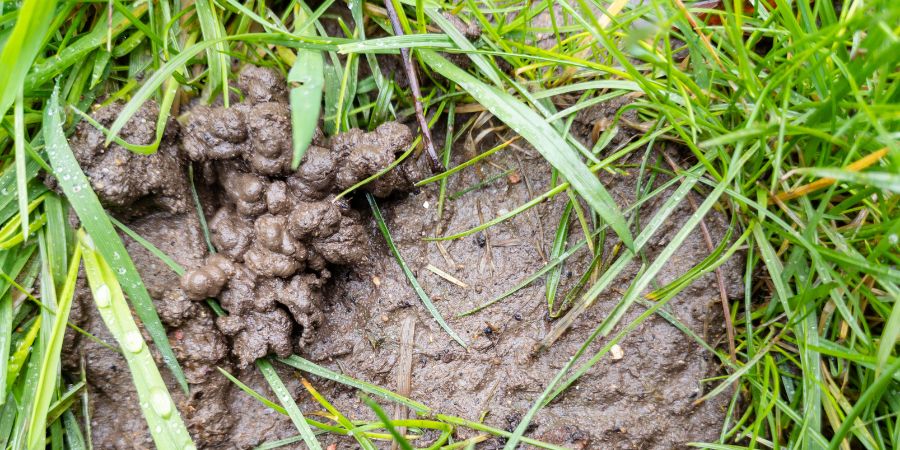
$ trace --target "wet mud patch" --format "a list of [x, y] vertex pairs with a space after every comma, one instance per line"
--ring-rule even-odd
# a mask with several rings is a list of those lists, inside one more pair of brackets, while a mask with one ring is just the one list
[[[290, 421], [241, 392], [216, 370], [227, 370], [258, 391], [275, 398], [251, 362], [260, 356], [296, 354], [336, 371], [397, 391], [409, 385], [408, 396], [438, 411], [512, 430], [546, 385], [618, 301], [641, 266], [634, 262], [551, 348], [535, 353], [534, 348], [551, 330], [542, 280], [480, 312], [463, 318], [454, 317], [502, 293], [544, 265], [565, 200], [559, 197], [473, 236], [437, 244], [421, 238], [467, 229], [516, 207], [549, 188], [550, 170], [536, 152], [520, 147], [496, 154], [482, 170], [467, 170], [451, 178], [447, 192], [459, 192], [508, 167], [516, 172], [448, 202], [441, 221], [437, 219], [437, 186], [412, 189], [412, 182], [425, 176], [426, 160], [414, 158], [365, 188], [377, 196], [399, 250], [444, 317], [469, 345], [468, 350], [453, 342], [426, 311], [385, 244], [368, 209], [362, 201], [332, 201], [335, 194], [390, 164], [409, 144], [413, 133], [404, 125], [391, 123], [369, 133], [356, 130], [328, 139], [317, 135], [299, 172], [290, 171], [290, 128], [283, 81], [275, 72], [248, 67], [240, 78], [244, 100], [230, 109], [196, 106], [181, 124], [171, 121], [158, 154], [139, 157], [118, 146], [102, 147], [103, 134], [83, 123], [72, 140], [72, 147], [104, 204], [131, 228], [188, 270], [181, 277], [142, 245], [127, 237], [125, 243], [148, 287], [192, 388], [185, 397], [171, 380], [167, 381], [196, 443], [205, 448], [247, 448], [297, 434]], [[654, 315], [627, 336], [615, 357], [607, 356], [564, 394], [541, 410], [532, 422], [528, 436], [571, 448], [678, 448], [688, 442], [716, 439], [724, 419], [724, 397], [693, 405], [708, 387], [701, 381], [717, 373], [717, 359], [666, 320]], [[66, 367], [74, 373], [84, 364], [90, 386], [93, 439], [98, 448], [152, 448], [124, 360], [115, 352], [74, 334], [68, 338]], [[714, 345], [722, 339], [721, 309], [714, 275], [706, 275], [669, 302], [669, 312], [696, 334]], [[690, 237], [656, 279], [660, 286], [671, 282], [709, 254], [699, 231]], [[374, 418], [352, 388], [312, 377], [311, 381], [341, 412], [354, 419]], [[102, 339], [113, 342], [94, 309], [88, 290], [79, 289], [72, 320]], [[132, 143], [152, 143], [156, 110], [147, 104], [121, 136]], [[637, 171], [601, 177], [621, 206], [635, 202]], [[651, 261], [692, 213], [685, 201], [648, 246], [646, 258]], [[217, 254], [210, 253], [187, 181], [187, 164], [193, 164], [202, 207]], [[277, 368], [305, 412], [320, 411], [286, 366]], [[566, 261], [562, 287], [572, 286], [591, 261], [584, 250]], [[723, 265], [729, 291], [739, 293], [741, 276], [736, 262]], [[727, 223], [715, 213], [707, 219], [714, 239], [722, 238]], [[584, 113], [574, 130], [589, 137], [596, 118]], [[325, 434], [321, 442], [354, 449], [353, 439]], [[669, 193], [640, 207], [641, 217], [649, 217]], [[116, 106], [93, 113], [102, 124], [116, 118]], [[230, 315], [218, 318], [205, 299], [214, 297]], [[453, 155], [453, 165], [472, 157], [461, 147]], [[621, 322], [630, 322], [644, 310], [636, 304]], [[427, 267], [436, 268], [458, 279], [454, 283]], [[456, 438], [474, 437], [472, 430], [459, 429]], [[503, 447], [501, 440], [491, 439], [482, 448]], [[611, 254], [616, 240], [609, 238], [605, 251]], [[602, 109], [591, 109], [593, 115], [612, 115]], [[413, 338], [401, 345], [404, 330]]]

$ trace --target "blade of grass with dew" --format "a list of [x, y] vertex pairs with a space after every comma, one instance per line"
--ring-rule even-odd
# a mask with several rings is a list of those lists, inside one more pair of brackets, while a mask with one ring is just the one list
[[57, 0], [25, 0], [16, 13], [15, 25], [6, 39], [0, 54], [0, 80], [0, 118], [3, 118], [18, 96], [20, 96], [27, 76], [33, 62], [40, 52], [43, 41], [53, 20], [57, 4]]
[[54, 91], [44, 112], [43, 133], [47, 148], [47, 153], [55, 175], [66, 196], [88, 233], [94, 241], [98, 250], [113, 268], [118, 279], [128, 295], [138, 316], [151, 336], [165, 363], [169, 368], [184, 391], [188, 391], [187, 382], [168, 341], [166, 333], [148, 293], [133, 262], [100, 203], [87, 178], [82, 171], [69, 146], [62, 128], [64, 117], [62, 109], [58, 102], [58, 86]]
[[268, 359], [262, 358], [256, 361], [256, 365], [260, 370], [291, 419], [303, 438], [303, 441], [310, 450], [321, 450], [322, 448], [306, 421], [295, 401], [271, 364]]
[[598, 179], [581, 160], [578, 155], [553, 128], [535, 112], [508, 94], [486, 84], [452, 64], [434, 51], [422, 49], [418, 52], [422, 61], [437, 72], [458, 84], [477, 100], [491, 110], [493, 114], [522, 136], [552, 165], [562, 174], [571, 185], [585, 200], [610, 226], [628, 248], [634, 249], [633, 239], [622, 214], [612, 197]]
[[[50, 329], [50, 335], [45, 347], [36, 391], [28, 428], [27, 448], [34, 450], [44, 448], [46, 435], [47, 414], [56, 389], [59, 368], [61, 363], [60, 355], [67, 323], [72, 304], [81, 257], [80, 249], [76, 248], [72, 257], [67, 276], [59, 294], [58, 303], [52, 315], [54, 321]], [[51, 284], [50, 289], [55, 290], [55, 286]]]
[[465, 348], [468, 346], [457, 333], [448, 325], [421, 286], [403, 259], [393, 240], [378, 206], [373, 196], [368, 192], [366, 196], [373, 213], [373, 215], [380, 230], [395, 258], [415, 291], [429, 312], [435, 320], [445, 331], [455, 341]]
[[291, 367], [338, 383], [356, 388], [370, 394], [379, 396], [388, 400], [396, 402], [408, 407], [420, 414], [426, 414], [431, 412], [431, 408], [421, 403], [402, 396], [393, 392], [370, 383], [364, 382], [330, 370], [298, 356], [294, 355], [287, 358], [279, 358], [278, 361]]
[[125, 296], [112, 267], [108, 265], [90, 237], [82, 231], [78, 232], [79, 245], [83, 252], [85, 271], [95, 304], [105, 324], [118, 343], [128, 364], [141, 406], [141, 411], [146, 421], [155, 444], [160, 450], [183, 450], [189, 448], [195, 448], [190, 436], [158, 370], [151, 354], [125, 300]]

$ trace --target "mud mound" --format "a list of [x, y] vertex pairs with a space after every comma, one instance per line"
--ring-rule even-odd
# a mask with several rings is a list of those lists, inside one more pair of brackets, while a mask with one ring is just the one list
[[[296, 353], [346, 374], [396, 390], [401, 322], [415, 323], [410, 396], [441, 412], [478, 420], [484, 413], [488, 425], [513, 428], [537, 395], [615, 303], [639, 267], [634, 265], [550, 350], [531, 356], [531, 349], [550, 329], [541, 283], [522, 290], [489, 310], [450, 323], [470, 344], [468, 351], [451, 341], [426, 312], [384, 244], [369, 214], [334, 198], [335, 193], [388, 166], [412, 141], [408, 127], [390, 122], [369, 133], [354, 130], [327, 140], [318, 133], [298, 172], [290, 171], [290, 119], [284, 82], [276, 72], [248, 66], [239, 77], [243, 101], [229, 108], [198, 106], [189, 111], [183, 124], [170, 121], [159, 153], [141, 157], [115, 145], [103, 149], [103, 134], [83, 123], [72, 140], [72, 147], [104, 204], [132, 228], [189, 270], [180, 278], [142, 246], [126, 238], [126, 244], [150, 291], [192, 389], [189, 398], [169, 383], [196, 443], [205, 448], [245, 448], [296, 434], [291, 422], [235, 389], [215, 368], [226, 368], [255, 389], [274, 398], [251, 363], [260, 356]], [[440, 224], [435, 212], [437, 189], [410, 190], [411, 182], [424, 174], [416, 158], [365, 187], [379, 197], [392, 196], [382, 207], [400, 250], [445, 317], [450, 318], [502, 292], [541, 267], [564, 203], [558, 198], [476, 236], [439, 245], [420, 239], [439, 230], [460, 230], [518, 206], [549, 186], [550, 173], [541, 159], [524, 149], [492, 157], [493, 165], [515, 169], [524, 182], [504, 179], [449, 203]], [[715, 439], [722, 421], [724, 399], [691, 406], [703, 390], [700, 380], [716, 372], [709, 355], [688, 336], [656, 316], [637, 328], [622, 344], [624, 357], [602, 362], [561, 398], [540, 411], [530, 435], [567, 447], [672, 448], [689, 441]], [[70, 336], [67, 367], [76, 371], [83, 357], [90, 385], [94, 442], [99, 449], [152, 447], [123, 358], [90, 340]], [[721, 320], [716, 320], [717, 289], [703, 279], [672, 301], [671, 313], [699, 335], [713, 342], [721, 331]], [[346, 415], [361, 419], [373, 417], [348, 387], [313, 379], [322, 392]], [[707, 256], [701, 236], [688, 239], [673, 264], [658, 277], [663, 285]], [[111, 342], [86, 289], [80, 289], [72, 320], [96, 335]], [[146, 105], [122, 133], [129, 142], [143, 145], [154, 140], [155, 106]], [[217, 253], [209, 252], [191, 197], [186, 168], [193, 163], [201, 202]], [[635, 176], [603, 179], [622, 206], [634, 202]], [[647, 252], [650, 259], [692, 212], [683, 204], [666, 231]], [[591, 259], [583, 252], [567, 262], [564, 285], [572, 285]], [[306, 411], [319, 410], [286, 370], [284, 378]], [[465, 171], [450, 180], [450, 192], [478, 183], [477, 171]], [[423, 268], [430, 264], [463, 280], [464, 286], [453, 284]], [[105, 126], [118, 115], [117, 105], [93, 114]], [[205, 301], [215, 297], [229, 315], [217, 318]], [[353, 440], [328, 435], [323, 442], [354, 449]], [[664, 196], [640, 209], [644, 218], [665, 200]], [[725, 223], [716, 217], [709, 226], [720, 237]], [[741, 279], [735, 265], [724, 269], [733, 280]], [[468, 157], [460, 150], [454, 157], [460, 163]], [[490, 439], [485, 449], [503, 444]], [[471, 431], [459, 431], [461, 439], [473, 435]], [[626, 321], [641, 313], [634, 307]]]

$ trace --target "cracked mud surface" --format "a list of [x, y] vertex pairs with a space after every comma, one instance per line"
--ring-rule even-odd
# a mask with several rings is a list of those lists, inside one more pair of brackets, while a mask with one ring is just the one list
[[[271, 72], [249, 67], [240, 78], [245, 101], [231, 108], [195, 107], [182, 125], [171, 121], [159, 153], [141, 157], [116, 146], [102, 150], [102, 134], [82, 124], [71, 146], [106, 206], [189, 271], [181, 278], [142, 246], [126, 237], [125, 242], [154, 300], [192, 389], [188, 398], [163, 374], [196, 443], [204, 448], [246, 448], [297, 434], [290, 421], [245, 395], [215, 369], [220, 366], [270, 398], [275, 398], [251, 363], [258, 356], [296, 353], [323, 366], [390, 389], [397, 389], [401, 323], [415, 321], [410, 396], [439, 412], [477, 421], [485, 411], [488, 425], [511, 430], [553, 376], [619, 299], [640, 267], [634, 263], [550, 350], [528, 356], [554, 323], [548, 320], [542, 280], [478, 314], [459, 319], [454, 316], [504, 292], [543, 266], [565, 199], [556, 198], [487, 231], [438, 246], [421, 239], [441, 231], [460, 231], [515, 208], [549, 187], [549, 168], [533, 150], [512, 148], [489, 159], [493, 164], [452, 177], [447, 192], [457, 192], [505, 168], [516, 168], [519, 180], [506, 177], [448, 203], [442, 222], [436, 218], [437, 185], [412, 190], [409, 183], [425, 174], [413, 160], [366, 188], [376, 195], [401, 253], [450, 325], [470, 344], [467, 351], [451, 340], [424, 309], [387, 247], [363, 201], [330, 202], [334, 194], [388, 165], [413, 137], [405, 125], [389, 124], [369, 134], [357, 130], [329, 139], [317, 135], [299, 172], [290, 172], [290, 129], [283, 82]], [[679, 448], [687, 442], [715, 439], [722, 424], [726, 398], [719, 397], [695, 407], [692, 402], [710, 388], [699, 381], [717, 373], [717, 359], [660, 316], [653, 316], [624, 338], [622, 359], [605, 358], [571, 389], [536, 415], [528, 436], [571, 448]], [[69, 337], [66, 352], [68, 370], [76, 370], [84, 357], [90, 385], [94, 445], [106, 449], [153, 448], [123, 358], [86, 338]], [[670, 312], [699, 336], [716, 345], [722, 334], [721, 310], [714, 275], [706, 275], [669, 303]], [[706, 257], [708, 251], [698, 230], [685, 243], [656, 279], [663, 286]], [[341, 412], [354, 419], [373, 418], [352, 389], [311, 376], [311, 381]], [[80, 289], [72, 320], [106, 341], [113, 342], [95, 311], [87, 289]], [[136, 144], [153, 141], [156, 112], [150, 104], [124, 129], [123, 138]], [[193, 160], [199, 194], [218, 254], [210, 254], [189, 192], [186, 163]], [[647, 257], [652, 260], [692, 212], [684, 202], [649, 245]], [[635, 201], [635, 174], [601, 176], [620, 206]], [[615, 112], [615, 105], [589, 109], [574, 126], [577, 136], [590, 136], [592, 123]], [[566, 263], [561, 287], [571, 286], [591, 261], [586, 252], [579, 252]], [[276, 365], [304, 411], [320, 411], [287, 368]], [[736, 261], [722, 266], [731, 295], [739, 293], [741, 275]], [[715, 240], [724, 234], [725, 220], [712, 214], [707, 221]], [[354, 440], [325, 434], [320, 442], [355, 449]], [[204, 300], [214, 296], [231, 315], [217, 318]], [[429, 263], [467, 284], [463, 289], [425, 268]], [[114, 107], [93, 114], [104, 125], [116, 117]], [[641, 217], [648, 217], [665, 199], [665, 195], [641, 208]], [[474, 156], [461, 146], [454, 152], [453, 165]], [[644, 310], [635, 304], [622, 321], [627, 324]], [[503, 441], [491, 438], [478, 448], [502, 447]], [[577, 223], [572, 223], [572, 244], [581, 235]], [[456, 438], [474, 437], [474, 431], [460, 429]], [[147, 170], [131, 172], [132, 163]]]

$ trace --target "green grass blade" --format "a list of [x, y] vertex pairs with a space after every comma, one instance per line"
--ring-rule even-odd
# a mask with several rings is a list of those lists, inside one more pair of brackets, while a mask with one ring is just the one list
[[610, 226], [628, 248], [634, 249], [633, 239], [621, 212], [613, 199], [597, 178], [581, 160], [575, 150], [538, 114], [508, 94], [484, 83], [451, 63], [434, 51], [422, 49], [418, 52], [422, 61], [440, 74], [457, 83], [501, 120], [522, 136], [552, 165], [562, 174], [575, 190]]
[[271, 364], [267, 359], [263, 358], [256, 361], [256, 365], [260, 370], [291, 419], [303, 438], [304, 442], [309, 449], [314, 450], [321, 450], [322, 448], [305, 419], [297, 404]]
[[828, 450], [837, 450], [847, 434], [855, 424], [854, 420], [867, 409], [876, 404], [878, 400], [890, 386], [892, 379], [894, 373], [900, 371], [900, 357], [895, 362], [885, 369], [868, 387], [859, 398], [851, 410], [844, 419], [841, 425], [832, 438]]
[[213, 47], [207, 49], [208, 81], [205, 87], [208, 91], [210, 101], [215, 100], [215, 93], [221, 89], [226, 108], [229, 102], [227, 93], [228, 89], [228, 79], [230, 68], [227, 45], [227, 41], [221, 40], [224, 36], [224, 32], [216, 14], [214, 5], [212, 0], [195, 0], [194, 3], [203, 38], [207, 41], [218, 41]]
[[367, 396], [363, 395], [363, 402], [373, 410], [378, 418], [391, 435], [396, 443], [404, 450], [413, 450], [412, 446], [395, 427], [390, 418], [376, 402]]
[[[48, 341], [43, 353], [43, 358], [28, 430], [27, 447], [32, 450], [44, 448], [46, 436], [47, 413], [56, 391], [59, 367], [61, 362], [60, 355], [67, 323], [73, 300], [81, 256], [80, 248], [76, 248], [71, 261], [67, 277], [59, 295], [58, 304], [52, 315], [54, 320]], [[56, 289], [51, 284], [50, 289]]]
[[[460, 49], [464, 51], [474, 52], [477, 48], [460, 32], [456, 28], [449, 20], [444, 17], [439, 9], [429, 5], [425, 5], [423, 9], [430, 19], [447, 34]], [[504, 85], [486, 56], [478, 53], [468, 53], [467, 55], [472, 61], [491, 82], [500, 89]]]
[[14, 118], [15, 164], [17, 179], [16, 187], [17, 191], [23, 241], [27, 240], [29, 232], [29, 225], [28, 221], [29, 217], [28, 210], [27, 170], [25, 148], [25, 133], [23, 97], [21, 86], [17, 92], [14, 108]]
[[43, 133], [47, 148], [47, 154], [59, 183], [86, 230], [96, 244], [98, 250], [114, 269], [116, 276], [128, 295], [138, 315], [157, 347], [163, 359], [185, 392], [187, 392], [187, 382], [168, 341], [165, 329], [161, 323], [152, 301], [132, 260], [102, 207], [87, 178], [81, 170], [69, 146], [62, 128], [64, 117], [62, 109], [58, 104], [58, 87], [54, 92], [44, 113]]
[[[48, 82], [71, 66], [85, 59], [94, 50], [107, 43], [109, 38], [115, 38], [125, 30], [133, 26], [130, 20], [118, 11], [113, 14], [111, 29], [106, 21], [98, 22], [93, 26], [92, 30], [64, 49], [56, 56], [36, 65], [25, 81], [25, 96], [29, 95], [33, 91]], [[134, 17], [141, 17], [149, 8], [145, 2], [134, 7], [131, 12]]]
[[389, 400], [402, 404], [419, 413], [427, 413], [431, 412], [431, 408], [421, 403], [399, 395], [393, 392], [370, 383], [364, 382], [330, 370], [298, 356], [294, 355], [287, 358], [283, 358], [277, 359], [281, 362], [296, 369], [342, 384], [353, 387], [369, 394], [376, 395]]
[[463, 340], [445, 321], [440, 313], [431, 301], [428, 295], [424, 291], [403, 259], [393, 240], [378, 206], [374, 198], [371, 194], [367, 193], [366, 195], [377, 224], [388, 245], [413, 288], [431, 315], [446, 332], [458, 343], [465, 348], [468, 347]]
[[15, 24], [0, 53], [0, 82], [0, 118], [4, 117], [23, 88], [27, 74], [34, 60], [38, 56], [45, 36], [53, 20], [57, 2], [56, 0], [25, 0], [19, 9], [16, 17]]
[[857, 172], [833, 168], [810, 168], [806, 169], [798, 169], [797, 172], [802, 173], [807, 173], [818, 176], [856, 184], [872, 186], [895, 193], [900, 193], [900, 174], [896, 173], [872, 171], [862, 172]]
[[118, 343], [129, 367], [141, 406], [141, 410], [148, 425], [152, 437], [157, 447], [162, 450], [179, 450], [196, 449], [189, 434], [158, 370], [151, 354], [125, 300], [124, 294], [112, 267], [108, 265], [90, 237], [79, 231], [80, 246], [84, 254], [84, 266], [90, 288], [97, 308], [105, 324]]
[[293, 66], [288, 74], [287, 80], [290, 91], [289, 95], [291, 111], [293, 150], [292, 169], [297, 169], [314, 135], [322, 109], [321, 105], [324, 85], [324, 60], [320, 51], [299, 49]]
[[[552, 260], [556, 260], [564, 253], [569, 235], [570, 217], [574, 204], [571, 199], [567, 204], [560, 218], [559, 222], [549, 257]], [[554, 307], [557, 294], [557, 290], [560, 283], [564, 266], [563, 260], [548, 273], [545, 285], [545, 296], [547, 301], [548, 311], [551, 316], [555, 316]]]

